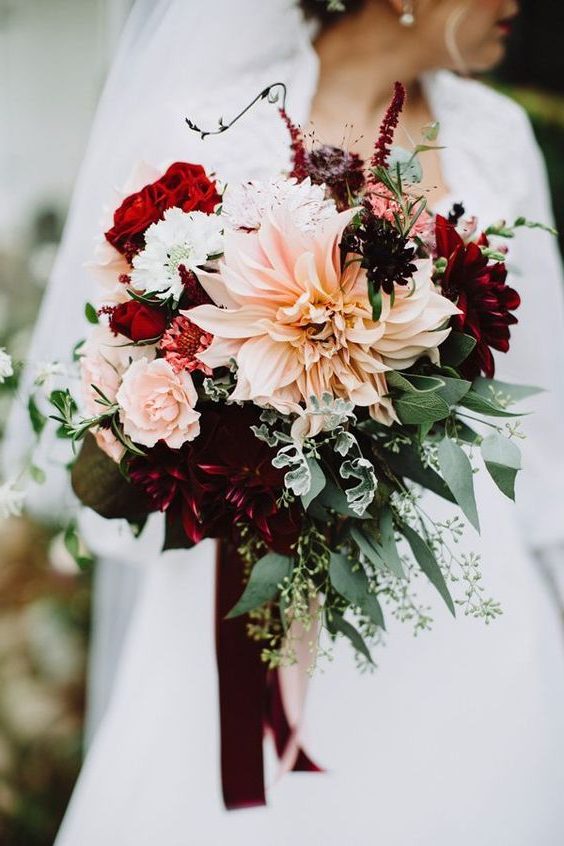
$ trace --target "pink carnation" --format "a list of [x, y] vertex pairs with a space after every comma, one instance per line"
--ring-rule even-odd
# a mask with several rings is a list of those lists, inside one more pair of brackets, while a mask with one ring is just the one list
[[199, 328], [184, 313], [180, 313], [172, 322], [170, 327], [161, 339], [160, 348], [164, 352], [165, 358], [170, 364], [175, 372], [200, 370], [208, 375], [212, 375], [212, 370], [195, 356], [199, 353], [203, 352], [210, 344], [213, 338], [211, 334]]
[[[394, 215], [400, 213], [400, 208], [397, 201], [383, 186], [379, 185], [375, 191], [370, 193], [367, 198], [372, 210], [377, 217], [383, 218], [395, 225], [395, 220]], [[418, 237], [426, 244], [431, 246], [434, 242], [434, 219], [432, 214], [426, 209], [420, 216], [414, 225], [410, 234]]]

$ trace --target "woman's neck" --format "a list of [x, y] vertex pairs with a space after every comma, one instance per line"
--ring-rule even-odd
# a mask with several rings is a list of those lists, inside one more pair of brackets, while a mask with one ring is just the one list
[[361, 12], [344, 18], [321, 32], [315, 42], [315, 48], [320, 61], [320, 74], [315, 109], [318, 114], [335, 114], [336, 109], [342, 104], [347, 121], [360, 126], [365, 126], [381, 115], [387, 104], [395, 81], [400, 79], [407, 89], [409, 106], [416, 107], [420, 96], [419, 77], [424, 69], [415, 40], [399, 24], [396, 16], [385, 6], [367, 4]]

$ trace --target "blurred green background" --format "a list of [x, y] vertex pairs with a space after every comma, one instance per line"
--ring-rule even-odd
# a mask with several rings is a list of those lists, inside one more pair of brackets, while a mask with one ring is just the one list
[[[81, 158], [99, 91], [131, 0], [0, 0], [0, 107], [4, 124], [0, 136], [0, 179], [3, 201], [0, 205], [0, 347], [7, 346], [15, 358], [24, 358], [31, 328], [56, 251], [73, 182]], [[78, 572], [65, 550], [57, 527], [44, 528], [24, 518], [0, 521], [0, 846], [49, 846], [52, 842], [78, 771], [81, 753], [92, 576]], [[505, 64], [488, 82], [516, 98], [528, 111], [549, 166], [555, 210], [560, 231], [564, 236], [564, 66], [561, 43], [564, 16], [562, 0], [526, 0]], [[0, 432], [8, 410], [7, 390], [0, 385]]]

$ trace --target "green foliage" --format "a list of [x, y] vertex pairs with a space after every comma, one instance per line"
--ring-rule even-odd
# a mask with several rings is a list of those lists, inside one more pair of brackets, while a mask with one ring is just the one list
[[291, 574], [292, 562], [290, 558], [273, 552], [269, 552], [255, 563], [242, 596], [226, 617], [233, 618], [249, 612], [274, 599], [279, 593], [282, 583]]
[[442, 475], [464, 513], [472, 525], [479, 531], [480, 529], [479, 520], [474, 492], [473, 475], [472, 467], [466, 454], [460, 446], [449, 438], [444, 438], [440, 443], [438, 449], [438, 459]]
[[424, 573], [435, 587], [446, 603], [453, 616], [455, 616], [455, 607], [450, 593], [439, 565], [431, 549], [420, 535], [408, 525], [404, 523], [401, 526], [401, 531], [408, 543], [416, 560]]
[[521, 454], [518, 446], [512, 441], [498, 433], [493, 433], [481, 442], [481, 451], [486, 467], [492, 478], [500, 490], [510, 499], [515, 500], [515, 480], [518, 472], [521, 468]]
[[383, 613], [376, 595], [370, 592], [368, 579], [360, 563], [353, 563], [345, 554], [331, 552], [330, 573], [331, 583], [336, 591], [371, 620], [378, 627], [385, 629]]

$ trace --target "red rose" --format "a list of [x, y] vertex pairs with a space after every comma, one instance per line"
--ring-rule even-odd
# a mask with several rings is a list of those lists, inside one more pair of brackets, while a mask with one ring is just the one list
[[117, 306], [111, 314], [109, 324], [112, 331], [125, 336], [135, 342], [139, 342], [159, 338], [165, 332], [167, 325], [166, 315], [162, 309], [152, 307], [134, 300], [131, 300]]
[[510, 343], [510, 326], [519, 322], [512, 312], [520, 306], [520, 295], [506, 284], [507, 268], [503, 262], [491, 264], [479, 247], [489, 245], [484, 235], [477, 242], [465, 243], [452, 224], [442, 217], [436, 216], [437, 256], [447, 258], [447, 266], [441, 281], [442, 293], [456, 303], [461, 312], [453, 318], [452, 325], [455, 330], [466, 333], [476, 339], [476, 347], [459, 369], [467, 379], [472, 380], [482, 373], [488, 378], [494, 378], [495, 364], [492, 349], [507, 353]]
[[135, 254], [145, 247], [144, 233], [149, 226], [161, 219], [165, 210], [172, 207], [180, 207], [186, 212], [198, 210], [210, 214], [220, 200], [214, 181], [209, 179], [201, 165], [178, 162], [170, 166], [164, 175], [158, 180], [126, 198], [114, 214], [113, 227], [105, 233], [106, 240], [130, 261]]

